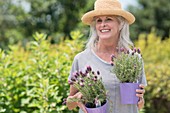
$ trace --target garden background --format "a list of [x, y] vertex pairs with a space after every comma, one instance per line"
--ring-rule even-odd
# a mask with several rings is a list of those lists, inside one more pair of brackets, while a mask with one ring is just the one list
[[[69, 87], [67, 80], [73, 59], [76, 54], [84, 49], [88, 36], [88, 26], [83, 25], [80, 19], [83, 14], [93, 8], [93, 4], [95, 0], [15, 0], [1, 0], [0, 3], [0, 76], [0, 113], [76, 113], [77, 109], [70, 111], [62, 103], [64, 98], [68, 97]], [[145, 68], [148, 85], [146, 88], [145, 99], [145, 107], [139, 112], [144, 113], [169, 113], [170, 109], [170, 45], [170, 5], [169, 0], [136, 0], [138, 4], [134, 6], [129, 6], [126, 8], [136, 16], [136, 22], [130, 26], [131, 37], [136, 46], [141, 48], [145, 64]]]

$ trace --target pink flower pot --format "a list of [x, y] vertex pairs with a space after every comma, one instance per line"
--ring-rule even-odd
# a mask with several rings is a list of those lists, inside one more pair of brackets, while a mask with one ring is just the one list
[[121, 101], [122, 104], [137, 104], [139, 99], [136, 95], [136, 89], [139, 89], [139, 83], [120, 83], [120, 87]]
[[87, 112], [90, 113], [107, 113], [107, 110], [108, 100], [103, 106], [95, 108], [88, 108], [86, 107]]

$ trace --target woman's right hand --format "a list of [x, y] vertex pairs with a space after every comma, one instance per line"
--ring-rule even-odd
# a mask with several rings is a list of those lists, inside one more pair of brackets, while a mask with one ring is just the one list
[[[84, 113], [88, 113], [87, 112], [85, 108], [85, 105], [81, 102], [72, 102], [74, 103], [70, 103], [70, 106], [68, 102], [67, 105], [70, 110], [76, 107], [77, 105]], [[82, 97], [82, 93], [81, 92], [77, 92], [75, 95], [71, 96], [70, 96], [66, 99], [72, 98], [76, 98], [81, 99]]]

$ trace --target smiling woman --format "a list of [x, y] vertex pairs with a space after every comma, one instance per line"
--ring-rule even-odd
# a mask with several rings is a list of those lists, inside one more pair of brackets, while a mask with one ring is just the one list
[[[118, 37], [119, 27], [119, 22], [117, 18], [112, 16], [101, 16], [97, 17], [95, 21], [96, 25], [96, 29], [98, 36], [100, 39], [101, 40], [105, 40], [107, 39], [110, 43], [110, 41], [114, 41], [113, 40], [114, 37]], [[110, 40], [108, 40], [109, 38]], [[118, 39], [117, 40], [118, 42]]]
[[[111, 61], [111, 55], [119, 56], [121, 48], [125, 48], [125, 51], [130, 50], [131, 47], [133, 47], [133, 43], [131, 41], [129, 37], [129, 25], [133, 23], [135, 21], [135, 17], [130, 12], [123, 10], [119, 1], [117, 0], [96, 0], [94, 7], [94, 10], [88, 12], [83, 15], [81, 19], [84, 24], [90, 25], [91, 34], [90, 35], [89, 40], [86, 46], [86, 49], [80, 53], [76, 55], [73, 62], [71, 71], [68, 79], [71, 81], [71, 78], [74, 77], [72, 73], [77, 71], [82, 70], [82, 72], [87, 73], [84, 70], [85, 67], [90, 66], [93, 68], [94, 72], [98, 70], [99, 70], [101, 74], [96, 76], [102, 77], [103, 83], [105, 87], [108, 92], [107, 97], [109, 97], [109, 101], [112, 103], [108, 103], [108, 109], [110, 109], [110, 113], [128, 113], [138, 113], [138, 108], [142, 108], [144, 104], [144, 98], [143, 100], [144, 90], [144, 85], [146, 85], [146, 80], [144, 71], [138, 76], [140, 76], [138, 80], [141, 85], [138, 87], [142, 88], [136, 91], [136, 93], [140, 93], [141, 94], [136, 94], [137, 97], [140, 97], [140, 99], [136, 105], [121, 105], [120, 90], [119, 86], [120, 82], [121, 81], [117, 78], [115, 73], [111, 73], [111, 69], [112, 67], [110, 63]], [[84, 103], [78, 102], [76, 103], [66, 103], [70, 110], [71, 109], [75, 108], [77, 105], [80, 109], [79, 113], [87, 113], [86, 109], [85, 108]], [[83, 97], [82, 93], [81, 95], [78, 89], [71, 85], [70, 88], [70, 94], [68, 98], [83, 98]]]
[[[94, 21], [95, 25], [94, 28], [95, 26], [96, 32], [98, 37], [96, 43], [96, 47], [92, 47], [94, 48], [94, 50], [99, 57], [108, 62], [110, 62], [110, 57], [113, 53], [116, 54], [114, 49], [112, 48], [115, 48], [115, 44], [116, 46], [119, 40], [119, 34], [121, 27], [121, 23], [117, 17], [115, 16], [99, 16], [97, 17], [96, 17]], [[102, 46], [111, 46], [109, 51], [107, 52], [103, 52], [102, 50]]]

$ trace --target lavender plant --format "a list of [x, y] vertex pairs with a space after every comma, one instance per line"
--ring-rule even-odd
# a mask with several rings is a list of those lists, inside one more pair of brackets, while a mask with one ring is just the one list
[[120, 53], [117, 57], [113, 55], [112, 55], [111, 59], [113, 63], [112, 64], [113, 67], [111, 71], [116, 74], [117, 78], [123, 83], [128, 82], [132, 83], [137, 82], [137, 78], [138, 79], [142, 69], [142, 59], [140, 49], [137, 49], [135, 48], [129, 51], [129, 50], [126, 51], [122, 48], [121, 47]]
[[96, 75], [100, 75], [100, 72], [98, 71], [95, 73], [90, 66], [88, 66], [84, 74], [82, 71], [81, 71], [74, 73], [74, 77], [70, 79], [72, 80], [68, 82], [70, 83], [68, 84], [72, 85], [80, 91], [78, 92], [81, 92], [83, 96], [81, 99], [70, 99], [66, 101], [76, 102], [74, 101], [79, 101], [84, 103], [86, 107], [90, 108], [94, 108], [99, 107], [106, 103], [106, 99], [107, 97], [105, 88], [102, 82], [102, 78], [100, 78]]

